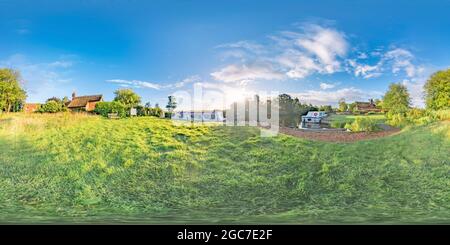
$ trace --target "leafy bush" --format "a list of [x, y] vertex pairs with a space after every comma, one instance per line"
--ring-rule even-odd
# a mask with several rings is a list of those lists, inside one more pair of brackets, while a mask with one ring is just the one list
[[332, 128], [345, 128], [345, 125], [348, 124], [344, 121], [332, 121], [330, 125], [331, 125]]
[[409, 125], [417, 126], [426, 125], [433, 122], [442, 120], [446, 120], [450, 119], [450, 110], [437, 110], [439, 111], [432, 110], [428, 110], [413, 108], [408, 110], [405, 114], [399, 113], [396, 114], [388, 112], [387, 117], [388, 118], [387, 123], [392, 126], [399, 127], [403, 127]]
[[343, 127], [353, 132], [371, 132], [376, 131], [380, 128], [378, 128], [376, 120], [370, 119], [372, 118], [362, 117], [356, 117], [354, 121], [351, 123], [345, 123], [347, 124]]
[[388, 124], [395, 127], [403, 127], [409, 124], [409, 122], [405, 114], [401, 113], [392, 113], [391, 111], [389, 112], [388, 112], [386, 116], [387, 118], [387, 124]]
[[450, 118], [450, 109], [443, 109], [445, 110], [429, 111], [429, 116], [437, 120], [449, 120]]
[[66, 108], [61, 106], [61, 104], [53, 100], [49, 100], [51, 101], [47, 101], [44, 105], [40, 106], [40, 107], [37, 111], [41, 113], [54, 113], [58, 112], [65, 111]]
[[163, 112], [161, 108], [157, 107], [153, 108], [150, 108], [149, 113], [150, 116], [161, 117], [163, 114]]
[[161, 116], [163, 112], [161, 108], [157, 107], [153, 108], [149, 107], [145, 107], [139, 106], [135, 108], [137, 108], [137, 112], [138, 116], [150, 116], [161, 117]]
[[127, 115], [125, 106], [121, 103], [117, 101], [114, 101], [110, 102], [98, 102], [94, 111], [95, 112], [105, 117], [107, 117], [109, 113], [117, 113], [119, 117], [124, 117]]
[[426, 110], [417, 108], [411, 108], [406, 114], [407, 118], [411, 120], [413, 120], [426, 116]]

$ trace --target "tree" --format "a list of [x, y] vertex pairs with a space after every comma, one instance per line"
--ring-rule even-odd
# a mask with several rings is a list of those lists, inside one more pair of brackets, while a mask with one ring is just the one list
[[305, 115], [309, 111], [318, 109], [310, 105], [305, 104], [301, 104], [299, 99], [291, 96], [287, 94], [282, 94], [277, 97], [279, 104], [279, 114], [280, 126], [295, 127], [300, 123], [301, 115]]
[[10, 112], [13, 106], [19, 104], [24, 104], [26, 97], [26, 93], [21, 87], [20, 82], [20, 76], [19, 72], [11, 69], [0, 69], [0, 111], [5, 110], [6, 112]]
[[403, 85], [399, 83], [392, 83], [383, 98], [383, 104], [382, 102], [383, 109], [389, 111], [389, 114], [393, 115], [394, 114], [403, 114], [407, 112], [409, 108], [410, 104], [410, 96], [407, 90], [406, 86]]
[[168, 96], [168, 105], [167, 103], [166, 107], [169, 111], [171, 113], [177, 106], [176, 98], [173, 96]]
[[332, 106], [330, 105], [324, 105], [319, 107], [319, 111], [330, 112], [334, 111], [333, 110]]
[[114, 92], [115, 96], [114, 101], [122, 103], [125, 106], [129, 109], [130, 108], [138, 106], [140, 104], [141, 100], [140, 96], [136, 94], [133, 90], [129, 89], [119, 89]]
[[356, 107], [356, 103], [354, 102], [349, 104], [348, 105], [348, 111], [353, 112], [355, 112]]
[[62, 104], [62, 100], [56, 97], [53, 97], [49, 98], [45, 101], [47, 102], [54, 101], [58, 103], [58, 104]]
[[348, 107], [348, 106], [345, 101], [346, 100], [342, 98], [342, 99], [339, 100], [339, 108], [338, 108], [340, 112], [344, 112], [347, 111]]
[[438, 110], [450, 108], [450, 69], [448, 69], [443, 71], [439, 71], [435, 73], [429, 78], [424, 86], [426, 105], [428, 109]]
[[66, 96], [64, 96], [62, 100], [62, 102], [64, 106], [67, 105], [70, 101], [68, 97]]

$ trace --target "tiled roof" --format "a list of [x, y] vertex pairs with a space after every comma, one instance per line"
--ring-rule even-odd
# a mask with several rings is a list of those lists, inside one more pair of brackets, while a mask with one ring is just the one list
[[85, 107], [88, 102], [97, 102], [102, 100], [102, 95], [92, 95], [88, 96], [84, 96], [74, 97], [67, 107], [70, 108]]

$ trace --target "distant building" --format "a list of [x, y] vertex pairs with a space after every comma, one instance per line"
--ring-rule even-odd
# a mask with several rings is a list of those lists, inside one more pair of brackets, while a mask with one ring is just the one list
[[37, 111], [39, 109], [40, 105], [39, 103], [26, 103], [23, 107], [23, 111], [26, 113], [31, 113]]
[[95, 108], [96, 103], [103, 101], [103, 96], [101, 95], [96, 95], [80, 96], [76, 96], [75, 91], [72, 95], [72, 99], [68, 105], [67, 106], [69, 110], [74, 111], [85, 111], [90, 112], [94, 110]]
[[364, 113], [369, 112], [381, 112], [381, 109], [377, 107], [373, 100], [371, 99], [370, 98], [369, 102], [355, 102], [356, 105], [355, 106], [356, 111]]
[[171, 119], [178, 120], [190, 121], [203, 122], [223, 122], [225, 119], [224, 115], [222, 110], [216, 110], [208, 111], [204, 110], [206, 111], [179, 111], [173, 112]]

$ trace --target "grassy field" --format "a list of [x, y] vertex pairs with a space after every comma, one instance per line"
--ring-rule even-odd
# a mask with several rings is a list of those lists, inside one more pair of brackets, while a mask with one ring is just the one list
[[450, 121], [442, 122], [423, 127], [405, 129], [400, 133], [389, 137], [353, 143], [331, 143], [312, 141], [281, 135], [270, 138], [260, 138], [259, 129], [248, 127], [198, 126], [175, 126], [170, 121], [154, 118], [138, 118], [111, 120], [98, 117], [66, 114], [50, 115], [17, 115], [0, 115], [0, 223], [42, 223], [46, 222], [109, 223], [381, 223], [450, 223]]

